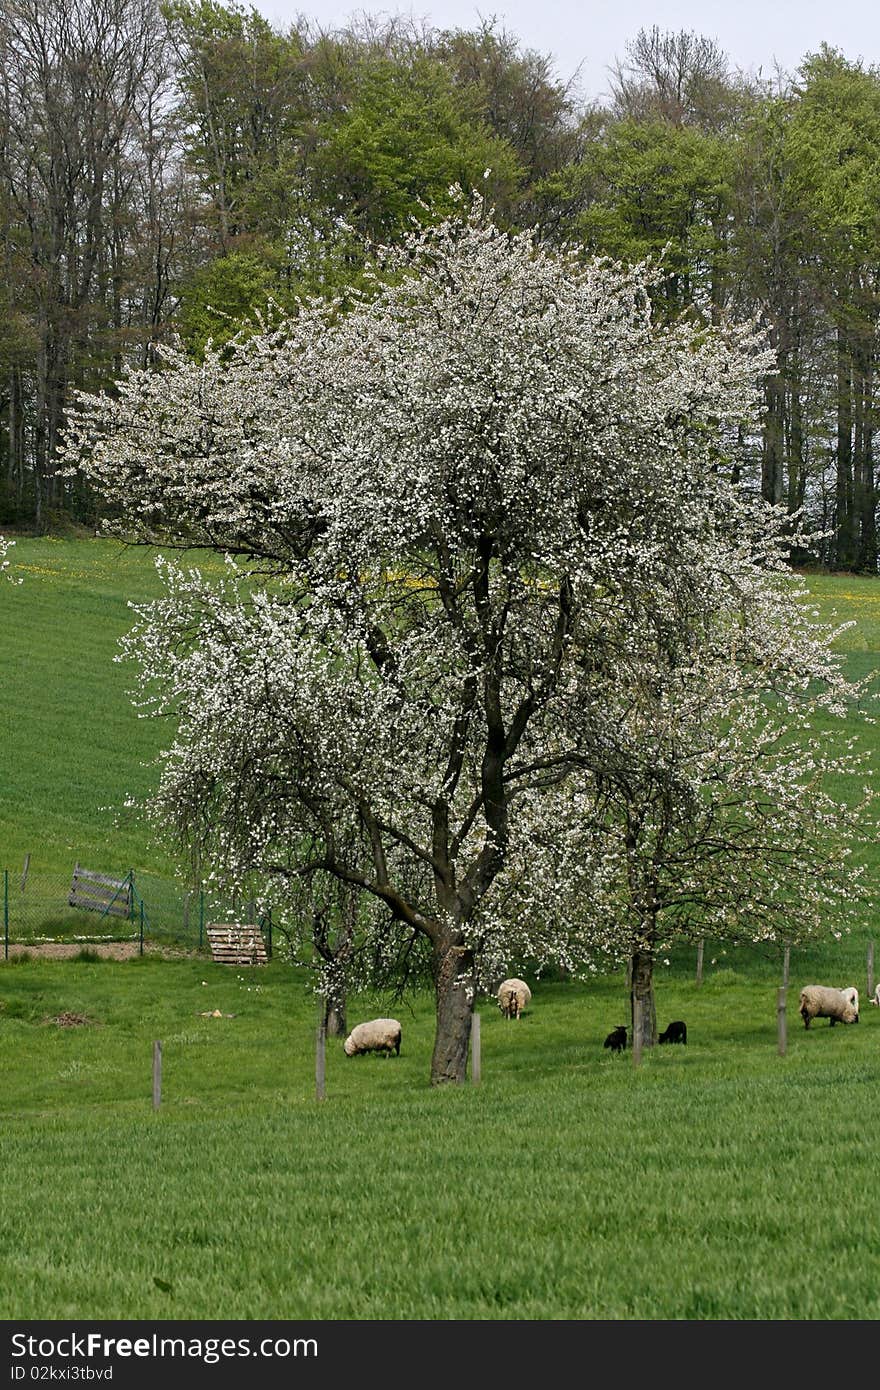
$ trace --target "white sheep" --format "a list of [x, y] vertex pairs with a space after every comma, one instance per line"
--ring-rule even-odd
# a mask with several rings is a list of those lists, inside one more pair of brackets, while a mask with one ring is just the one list
[[502, 983], [497, 992], [498, 1004], [505, 1018], [519, 1018], [531, 1000], [531, 991], [526, 982], [517, 978], [511, 978]]
[[401, 1023], [395, 1019], [389, 1018], [380, 1018], [357, 1024], [343, 1043], [344, 1053], [349, 1057], [366, 1053], [383, 1051], [389, 1055], [393, 1052], [399, 1056], [402, 1036]]
[[804, 1021], [805, 1028], [809, 1028], [812, 1019], [818, 1017], [828, 1017], [831, 1027], [837, 1022], [850, 1023], [858, 1022], [857, 1006], [844, 991], [825, 986], [813, 985], [803, 988], [800, 993], [800, 1004], [799, 1011]]
[[877, 983], [874, 994], [869, 1001], [871, 1005], [880, 1006], [880, 983]]
[[856, 987], [850, 986], [841, 990], [841, 992], [849, 1001], [852, 1005], [855, 1011], [855, 1022], [859, 1022], [859, 995]]

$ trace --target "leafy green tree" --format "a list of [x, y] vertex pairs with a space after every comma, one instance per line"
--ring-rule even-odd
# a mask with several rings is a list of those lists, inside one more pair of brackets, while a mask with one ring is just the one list
[[444, 29], [429, 41], [429, 51], [450, 71], [456, 84], [470, 89], [477, 95], [481, 114], [491, 130], [510, 145], [524, 171], [528, 184], [561, 168], [574, 159], [578, 151], [580, 118], [574, 80], [564, 83], [555, 76], [550, 57], [522, 46], [514, 35], [499, 27], [495, 21], [484, 21], [475, 30]]
[[347, 221], [369, 239], [394, 240], [407, 232], [413, 221], [441, 215], [452, 207], [452, 186], [484, 190], [489, 197], [509, 200], [522, 174], [511, 144], [491, 130], [484, 118], [476, 89], [457, 86], [451, 73], [439, 62], [417, 53], [405, 63], [391, 58], [368, 59], [360, 72], [356, 94], [349, 108], [335, 115], [319, 128], [315, 160], [315, 183], [324, 206], [337, 208]]
[[276, 275], [268, 254], [255, 249], [249, 252], [233, 251], [206, 264], [194, 273], [183, 289], [177, 317], [178, 329], [183, 340], [195, 357], [201, 359], [209, 341], [220, 347], [240, 331], [244, 322], [268, 317], [276, 281]]
[[876, 493], [873, 458], [876, 426], [876, 347], [880, 308], [880, 70], [850, 61], [827, 45], [802, 63], [788, 136], [792, 153], [792, 176], [797, 192], [810, 211], [809, 265], [817, 292], [822, 295], [834, 334], [833, 405], [836, 418], [835, 559], [836, 566], [877, 572]]
[[727, 244], [731, 199], [731, 146], [724, 136], [662, 121], [636, 121], [631, 119], [611, 124], [601, 138], [587, 144], [578, 163], [569, 170], [567, 196], [563, 181], [558, 181], [558, 192], [582, 204], [572, 220], [571, 232], [590, 253], [608, 255], [627, 263], [662, 259], [665, 275], [655, 294], [659, 307], [668, 317], [690, 308], [716, 322], [726, 297]]
[[278, 195], [282, 175], [297, 177], [291, 156], [308, 116], [308, 72], [304, 60], [305, 41], [296, 26], [279, 33], [256, 9], [210, 0], [169, 0], [161, 6], [177, 58], [184, 143], [190, 166], [198, 178], [214, 218], [217, 238], [224, 254], [238, 235], [257, 233], [271, 240], [284, 230], [286, 200]]

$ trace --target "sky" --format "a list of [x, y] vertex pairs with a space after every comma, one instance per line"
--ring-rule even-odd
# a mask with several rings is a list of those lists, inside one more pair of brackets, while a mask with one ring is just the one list
[[302, 14], [324, 29], [336, 28], [357, 13], [410, 16], [435, 28], [472, 28], [494, 16], [499, 26], [518, 38], [523, 48], [531, 48], [553, 58], [556, 77], [568, 81], [577, 75], [578, 89], [584, 101], [599, 100], [607, 93], [609, 69], [617, 58], [624, 58], [626, 46], [642, 28], [694, 32], [714, 40], [727, 54], [733, 66], [772, 77], [777, 66], [792, 73], [806, 54], [817, 50], [823, 41], [843, 51], [846, 58], [880, 66], [880, 5], [877, 0], [737, 0], [613, 0], [609, 3], [581, 0], [508, 0], [475, 4], [468, 0], [425, 0], [424, 4], [402, 0], [358, 4], [356, 0], [248, 0], [273, 23], [283, 26]]

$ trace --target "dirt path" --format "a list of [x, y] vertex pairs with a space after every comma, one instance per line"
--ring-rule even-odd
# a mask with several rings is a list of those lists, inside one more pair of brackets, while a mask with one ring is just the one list
[[[25, 955], [33, 959], [74, 959], [84, 950], [104, 958], [122, 961], [138, 957], [140, 953], [139, 942], [76, 943], [62, 942], [50, 942], [30, 945], [26, 944], [9, 944], [9, 959]], [[159, 946], [144, 942], [144, 955], [156, 955], [168, 958], [183, 958], [193, 954], [185, 949]], [[0, 964], [3, 964], [3, 952], [0, 948]]]

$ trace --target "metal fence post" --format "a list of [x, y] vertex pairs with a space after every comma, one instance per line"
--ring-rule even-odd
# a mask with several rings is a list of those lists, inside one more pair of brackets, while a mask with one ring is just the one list
[[139, 931], [139, 954], [142, 956], [144, 952], [144, 906], [142, 898], [139, 905], [139, 916], [140, 920]]

